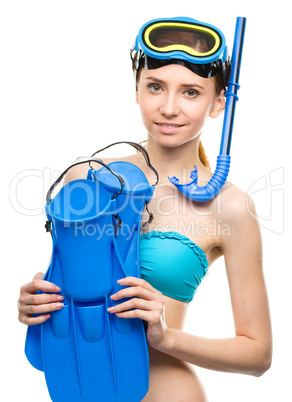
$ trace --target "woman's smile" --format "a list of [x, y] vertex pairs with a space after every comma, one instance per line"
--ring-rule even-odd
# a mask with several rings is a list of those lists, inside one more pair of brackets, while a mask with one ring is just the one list
[[172, 123], [162, 122], [155, 122], [155, 125], [157, 125], [162, 133], [170, 134], [171, 133], [176, 133], [180, 128], [184, 126], [183, 124]]

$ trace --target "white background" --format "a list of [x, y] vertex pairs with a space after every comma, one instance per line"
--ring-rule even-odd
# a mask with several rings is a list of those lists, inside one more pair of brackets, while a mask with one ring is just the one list
[[[87, 155], [107, 144], [120, 140], [141, 141], [147, 137], [134, 98], [134, 88], [129, 57], [129, 50], [141, 25], [148, 20], [159, 17], [187, 16], [216, 25], [225, 33], [231, 50], [236, 16], [247, 16], [247, 24], [238, 103], [231, 151], [232, 161], [229, 180], [253, 195], [262, 228], [264, 251], [265, 275], [269, 294], [274, 336], [274, 357], [271, 369], [261, 378], [214, 372], [198, 368], [198, 372], [205, 386], [210, 402], [247, 402], [292, 400], [291, 373], [291, 266], [285, 253], [291, 242], [288, 224], [291, 220], [288, 199], [291, 183], [289, 138], [291, 134], [291, 53], [287, 2], [217, 0], [199, 1], [111, 1], [103, 3], [96, 1], [77, 1], [11, 0], [2, 2], [0, 10], [1, 148], [1, 242], [2, 246], [1, 317], [1, 350], [2, 374], [0, 399], [7, 401], [50, 401], [42, 373], [30, 366], [23, 353], [26, 329], [17, 319], [17, 301], [20, 286], [29, 281], [36, 272], [46, 270], [52, 241], [43, 228], [45, 217], [42, 210], [45, 194], [53, 178], [78, 156]], [[205, 337], [230, 337], [234, 335], [233, 322], [223, 258], [215, 264], [199, 289], [191, 306], [185, 330]], [[222, 120], [217, 119], [207, 126], [203, 136], [203, 142], [213, 168], [219, 148]]]

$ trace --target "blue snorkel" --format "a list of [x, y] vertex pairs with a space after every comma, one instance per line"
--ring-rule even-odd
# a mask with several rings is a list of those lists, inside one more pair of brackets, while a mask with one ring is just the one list
[[203, 202], [211, 200], [217, 196], [227, 179], [230, 166], [230, 151], [234, 118], [236, 102], [239, 99], [237, 95], [241, 61], [246, 23], [246, 18], [242, 17], [237, 18], [231, 61], [231, 73], [228, 85], [228, 89], [225, 93], [226, 98], [226, 102], [223, 126], [220, 150], [220, 153], [217, 157], [217, 162], [215, 171], [211, 179], [205, 186], [201, 187], [197, 185], [197, 181], [198, 177], [197, 168], [191, 172], [191, 176], [192, 182], [185, 184], [179, 184], [179, 180], [175, 176], [170, 178], [168, 177], [172, 184], [187, 197], [194, 201]]

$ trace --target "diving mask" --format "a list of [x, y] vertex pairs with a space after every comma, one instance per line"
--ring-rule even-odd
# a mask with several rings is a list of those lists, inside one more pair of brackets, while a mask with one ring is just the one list
[[155, 19], [143, 25], [136, 38], [134, 45], [131, 50], [131, 56], [135, 73], [141, 67], [148, 69], [155, 69], [170, 64], [179, 64], [186, 67], [196, 74], [202, 77], [207, 78], [214, 76], [219, 72], [222, 72], [224, 81], [227, 85], [228, 79], [225, 61], [229, 62], [225, 37], [221, 31], [213, 26], [187, 17], [177, 17], [166, 19]]

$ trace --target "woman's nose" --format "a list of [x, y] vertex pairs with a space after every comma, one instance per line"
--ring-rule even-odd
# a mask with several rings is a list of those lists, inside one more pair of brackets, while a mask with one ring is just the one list
[[165, 96], [161, 105], [160, 110], [161, 114], [169, 118], [173, 116], [177, 116], [179, 113], [179, 109], [178, 100], [176, 97], [176, 96], [170, 94], [167, 96]]

